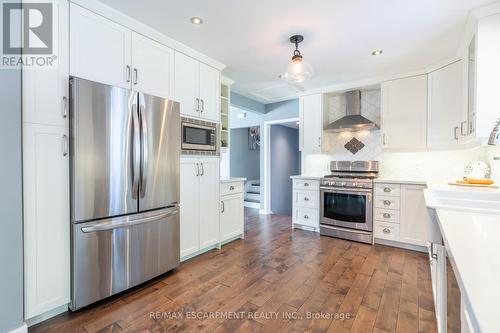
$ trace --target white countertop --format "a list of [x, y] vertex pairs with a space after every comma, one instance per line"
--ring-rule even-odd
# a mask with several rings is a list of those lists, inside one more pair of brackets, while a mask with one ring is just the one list
[[309, 175], [294, 175], [289, 177], [292, 179], [310, 179], [319, 180], [325, 176]]
[[388, 178], [383, 177], [374, 179], [374, 183], [388, 183], [399, 184], [418, 185], [427, 185], [427, 181], [424, 180], [408, 179]]
[[241, 177], [231, 177], [233, 178], [228, 178], [220, 179], [221, 184], [222, 183], [235, 182], [243, 182], [247, 180], [247, 178]]
[[498, 312], [500, 305], [500, 215], [442, 209], [437, 209], [438, 221], [448, 254], [457, 277], [462, 292], [468, 301], [474, 320], [483, 332], [500, 332], [500, 319]]

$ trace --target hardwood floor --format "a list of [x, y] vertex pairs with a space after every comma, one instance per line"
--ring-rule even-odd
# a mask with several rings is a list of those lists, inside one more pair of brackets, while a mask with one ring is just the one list
[[75, 313], [66, 313], [30, 328], [30, 332], [178, 332], [201, 331], [230, 332], [378, 332], [437, 332], [428, 261], [425, 254], [377, 245], [373, 246], [321, 236], [311, 232], [291, 229], [290, 216], [259, 216], [257, 210], [245, 209], [245, 240], [238, 240], [226, 245], [220, 250], [213, 250], [182, 264], [173, 272], [160, 277], [146, 285]]

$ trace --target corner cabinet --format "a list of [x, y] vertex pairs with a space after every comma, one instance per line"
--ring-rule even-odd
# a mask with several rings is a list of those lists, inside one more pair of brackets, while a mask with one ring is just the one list
[[220, 222], [220, 226], [221, 242], [228, 242], [237, 238], [243, 238], [244, 234], [244, 181], [221, 181], [220, 188], [220, 199], [221, 203]]
[[180, 215], [180, 253], [181, 259], [186, 259], [199, 252], [210, 249], [219, 244], [219, 159], [216, 157], [192, 157], [182, 156], [180, 163]]
[[428, 102], [427, 97], [427, 75], [421, 75], [389, 81], [382, 83], [381, 92], [382, 126], [383, 147], [389, 149], [414, 150], [424, 150], [427, 146], [427, 106]]
[[175, 100], [180, 102], [181, 106], [181, 114], [192, 117], [195, 117], [216, 122], [220, 122], [220, 72], [216, 69], [209, 66], [179, 52], [175, 52]]
[[299, 104], [299, 115], [300, 119], [299, 130], [299, 150], [305, 152], [323, 152], [323, 135], [324, 117], [325, 99], [323, 94], [315, 94], [306, 96], [300, 97]]
[[104, 17], [71, 2], [70, 7], [70, 75], [106, 84], [135, 90], [165, 98], [174, 98], [174, 51], [166, 46], [131, 30]]

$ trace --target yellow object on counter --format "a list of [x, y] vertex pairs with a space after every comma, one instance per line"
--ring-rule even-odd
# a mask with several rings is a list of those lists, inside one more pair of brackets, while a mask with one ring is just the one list
[[462, 180], [464, 181], [456, 181], [458, 182], [466, 184], [483, 185], [490, 185], [494, 184], [494, 181], [490, 179], [483, 178], [479, 179], [469, 178], [467, 179]]

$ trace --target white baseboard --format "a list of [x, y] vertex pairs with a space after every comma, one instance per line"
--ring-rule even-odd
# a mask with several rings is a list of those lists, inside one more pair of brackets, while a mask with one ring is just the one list
[[423, 252], [425, 253], [427, 252], [427, 248], [421, 246], [410, 244], [403, 243], [395, 241], [387, 240], [378, 238], [374, 238], [374, 243], [389, 246], [396, 247], [419, 252]]
[[26, 324], [30, 327], [44, 321], [56, 316], [67, 311], [68, 311], [69, 305], [70, 304], [65, 304], [58, 307], [41, 314], [28, 319], [26, 319]]
[[270, 215], [274, 213], [272, 211], [268, 211], [261, 209], [259, 211], [260, 216], [261, 215]]
[[23, 322], [23, 324], [19, 327], [9, 332], [10, 333], [26, 333], [28, 332], [28, 328], [27, 324]]

